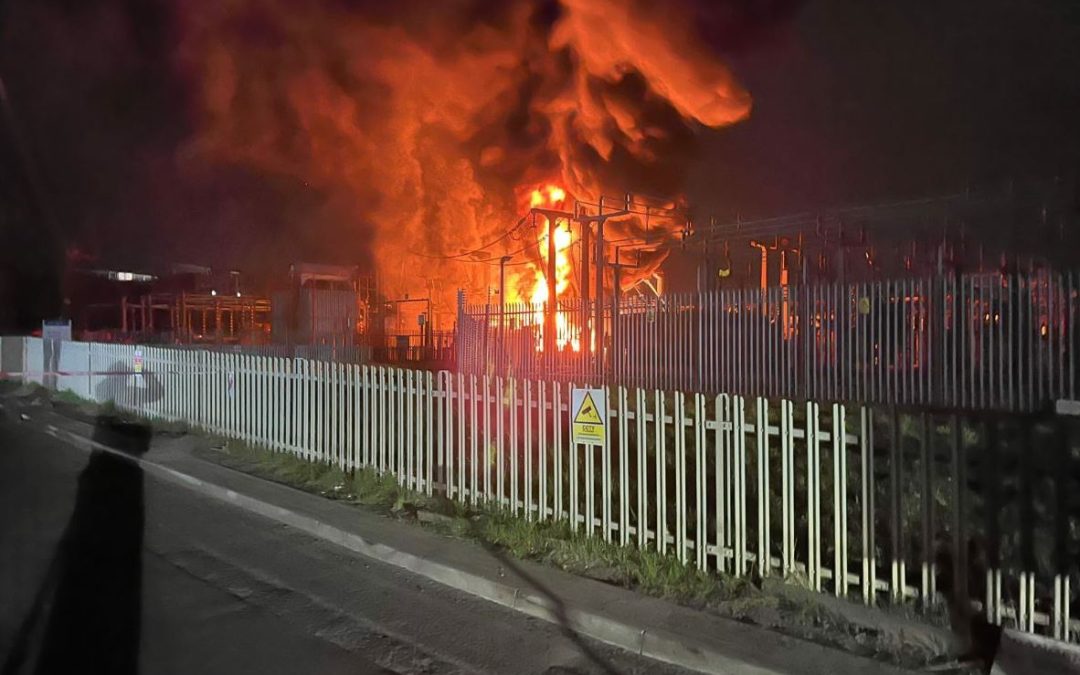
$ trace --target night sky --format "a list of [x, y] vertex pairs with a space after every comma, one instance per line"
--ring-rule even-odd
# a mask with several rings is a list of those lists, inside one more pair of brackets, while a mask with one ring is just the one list
[[[704, 131], [686, 191], [696, 211], [749, 216], [780, 214], [818, 206], [882, 201], [937, 194], [1010, 179], [1075, 177], [1080, 163], [1080, 4], [1072, 0], [995, 0], [943, 2], [811, 0], [796, 7], [789, 2], [736, 3], [742, 15], [759, 18], [729, 27], [701, 26], [755, 101], [750, 119], [729, 128]], [[73, 244], [97, 256], [101, 264], [138, 270], [178, 261], [238, 267], [269, 276], [301, 258], [341, 263], [339, 249], [307, 225], [310, 213], [327, 208], [320, 195], [301, 181], [267, 177], [236, 167], [207, 166], [190, 158], [190, 85], [176, 69], [173, 11], [197, 11], [197, 2], [174, 0], [8, 0], [0, 4], [0, 69], [16, 119], [0, 130], [0, 263], [0, 329], [26, 327], [58, 297], [54, 288], [61, 248]], [[39, 209], [31, 197], [35, 184], [45, 204]]]
[[1063, 0], [990, 0], [983, 2], [852, 2], [821, 0], [809, 2], [765, 44], [752, 44], [727, 58], [755, 99], [753, 115], [745, 123], [709, 134], [691, 192], [694, 201], [726, 214], [773, 215], [815, 206], [886, 201], [949, 193], [1009, 180], [1076, 176], [1080, 156], [1080, 3]]

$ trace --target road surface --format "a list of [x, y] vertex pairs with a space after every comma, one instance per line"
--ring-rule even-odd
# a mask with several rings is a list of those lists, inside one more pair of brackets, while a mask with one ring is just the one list
[[23, 421], [9, 408], [0, 415], [0, 625], [0, 673], [44, 672], [177, 673], [685, 673], [679, 670], [595, 643], [566, 636], [557, 626], [523, 616], [313, 538], [147, 476], [129, 462], [87, 452], [44, 434], [39, 420]]

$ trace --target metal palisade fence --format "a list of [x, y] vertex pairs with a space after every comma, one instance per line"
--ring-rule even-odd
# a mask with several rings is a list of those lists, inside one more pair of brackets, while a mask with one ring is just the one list
[[548, 379], [517, 379], [169, 348], [4, 338], [0, 347], [7, 373], [157, 419], [186, 421], [198, 429], [351, 471], [364, 468], [394, 476], [404, 487], [479, 507], [500, 508], [531, 521], [563, 520], [578, 532], [620, 544], [658, 551], [705, 569], [736, 576], [779, 575], [821, 591], [868, 604], [905, 603], [933, 612], [949, 601], [989, 620], [1075, 642], [1080, 634], [1077, 563], [1080, 546], [1080, 502], [1072, 488], [1080, 481], [1080, 457], [1073, 440], [1052, 418], [1029, 415], [934, 413], [684, 392], [606, 386], [602, 447], [579, 445], [571, 440], [573, 385]]
[[171, 348], [193, 350], [199, 350], [269, 357], [297, 358], [358, 364], [372, 363], [373, 358], [373, 349], [366, 345], [338, 344], [289, 345], [281, 344], [250, 345], [228, 344], [184, 344], [182, 345], [170, 345]]
[[554, 378], [560, 380], [809, 400], [837, 400], [906, 405], [1025, 411], [1046, 408], [1058, 399], [1077, 399], [1080, 293], [1076, 276], [1045, 271], [1031, 274], [970, 274], [839, 284], [723, 290], [645, 298], [622, 298], [604, 305], [598, 322], [594, 306], [584, 307], [580, 300], [559, 301], [552, 344], [544, 339], [546, 307], [525, 305], [460, 306], [458, 328], [458, 369], [467, 374]]

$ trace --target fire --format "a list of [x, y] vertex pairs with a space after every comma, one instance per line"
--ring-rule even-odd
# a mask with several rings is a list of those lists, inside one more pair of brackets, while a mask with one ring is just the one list
[[548, 206], [553, 207], [562, 205], [565, 200], [565, 191], [560, 187], [553, 185], [549, 185], [542, 189], [538, 188], [533, 190], [530, 196], [530, 206], [534, 208], [539, 207]]
[[[432, 312], [452, 323], [458, 288], [474, 299], [486, 294], [491, 267], [475, 254], [498, 254], [489, 242], [525, 243], [507, 236], [507, 227], [530, 207], [558, 208], [570, 198], [622, 193], [633, 184], [662, 199], [680, 198], [697, 126], [722, 127], [749, 116], [752, 101], [701, 29], [702, 22], [728, 27], [755, 20], [757, 11], [735, 9], [739, 3], [648, 3], [637, 0], [587, 0], [381, 3], [273, 0], [228, 0], [177, 13], [175, 66], [191, 86], [192, 135], [178, 155], [186, 167], [240, 167], [274, 186], [290, 186], [278, 202], [304, 208], [281, 209], [281, 237], [296, 236], [296, 255], [326, 255], [355, 260], [377, 271], [380, 292], [390, 298], [426, 294], [432, 297]], [[555, 235], [556, 301], [574, 290], [572, 234], [561, 221]], [[608, 241], [656, 241], [658, 229], [676, 233], [656, 218], [608, 222]], [[548, 292], [542, 270], [517, 277], [508, 299], [544, 302]], [[667, 249], [640, 253], [622, 283], [651, 275], [662, 263]], [[547, 253], [546, 219], [538, 218], [532, 260], [541, 266]], [[560, 342], [573, 346], [574, 338], [560, 328]]]
[[[556, 297], [561, 297], [570, 284], [571, 263], [569, 257], [569, 251], [572, 241], [571, 233], [560, 222], [554, 230], [555, 240]], [[536, 280], [530, 298], [531, 303], [543, 303], [548, 301], [548, 284], [544, 270], [548, 269], [548, 221], [544, 217], [544, 227], [539, 236], [538, 244], [544, 266], [542, 270], [536, 270]]]
[[[537, 217], [538, 247], [541, 259], [541, 266], [535, 270], [535, 278], [528, 301], [534, 306], [533, 321], [541, 327], [537, 348], [543, 350], [544, 341], [543, 330], [545, 323], [544, 306], [549, 300], [549, 291], [546, 273], [550, 266], [548, 233], [553, 229], [555, 249], [555, 304], [570, 286], [572, 267], [569, 253], [573, 240], [568, 223], [557, 222], [552, 229], [548, 216], [542, 215]], [[563, 209], [566, 198], [565, 189], [550, 184], [542, 188], [534, 189], [530, 195], [530, 208]], [[580, 341], [569, 325], [565, 313], [556, 312], [556, 345], [561, 349], [568, 345], [575, 351], [580, 350]]]
[[[567, 224], [557, 223], [554, 229], [555, 243], [556, 297], [561, 296], [569, 285], [571, 268], [569, 253], [572, 237]], [[536, 279], [530, 297], [530, 303], [547, 303], [549, 290], [545, 273], [551, 263], [548, 259], [550, 221], [547, 216], [539, 216], [537, 220], [538, 232], [538, 246], [542, 262], [542, 268], [536, 270]], [[533, 190], [530, 196], [530, 208], [561, 208], [565, 200], [565, 191], [558, 186], [549, 185], [544, 188]]]

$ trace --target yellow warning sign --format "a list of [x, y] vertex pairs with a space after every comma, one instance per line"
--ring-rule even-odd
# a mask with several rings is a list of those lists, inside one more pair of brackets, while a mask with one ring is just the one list
[[573, 388], [572, 393], [572, 413], [573, 443], [589, 445], [605, 445], [607, 414], [606, 401], [606, 392], [602, 389], [583, 389]]

